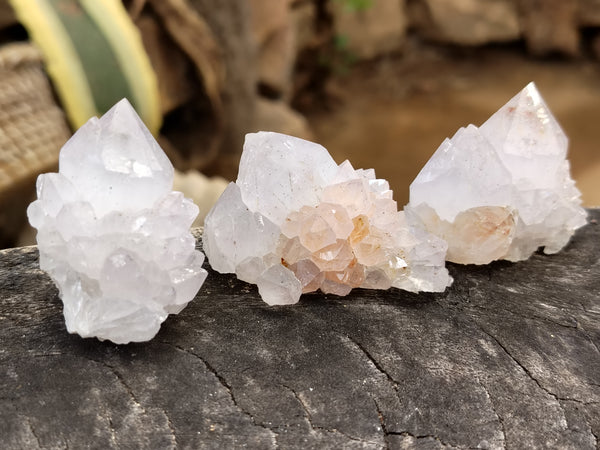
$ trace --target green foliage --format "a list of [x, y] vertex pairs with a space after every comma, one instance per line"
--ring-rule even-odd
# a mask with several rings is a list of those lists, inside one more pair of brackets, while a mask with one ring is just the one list
[[349, 39], [347, 35], [343, 34], [338, 34], [333, 37], [332, 46], [320, 55], [319, 60], [320, 65], [328, 68], [333, 73], [337, 75], [347, 75], [351, 68], [357, 61], [357, 57], [349, 48]]
[[335, 0], [339, 3], [343, 4], [346, 9], [350, 11], [357, 12], [363, 11], [368, 9], [373, 5], [373, 0]]
[[[358, 58], [349, 48], [349, 37], [344, 34], [337, 34], [333, 36], [332, 45], [319, 55], [319, 64], [327, 68], [333, 73], [339, 75], [347, 75], [353, 65], [357, 62]], [[340, 4], [347, 11], [351, 13], [358, 13], [367, 10], [373, 6], [374, 0], [332, 0]], [[393, 1], [391, 0], [382, 0], [385, 1]]]

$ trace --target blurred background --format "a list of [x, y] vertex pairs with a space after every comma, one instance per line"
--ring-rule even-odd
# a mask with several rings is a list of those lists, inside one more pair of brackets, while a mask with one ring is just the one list
[[261, 130], [277, 131], [316, 141], [328, 148], [338, 163], [349, 158], [356, 169], [374, 167], [378, 176], [389, 180], [400, 208], [408, 201], [408, 186], [443, 139], [470, 122], [478, 126], [529, 82], [534, 81], [570, 139], [570, 161], [586, 207], [600, 204], [600, 0], [83, 0], [0, 0], [0, 248], [34, 243], [34, 236], [26, 222], [26, 207], [35, 197], [35, 179], [39, 173], [57, 170], [58, 151], [74, 131], [92, 115], [100, 115], [123, 96], [132, 102], [178, 170], [174, 186], [199, 203], [202, 219], [229, 180], [235, 179], [245, 133]]

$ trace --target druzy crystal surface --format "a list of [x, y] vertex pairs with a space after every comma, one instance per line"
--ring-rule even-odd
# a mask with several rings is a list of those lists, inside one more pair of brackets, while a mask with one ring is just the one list
[[59, 158], [59, 172], [40, 175], [37, 181], [37, 199], [28, 208], [30, 224], [38, 230], [37, 239], [40, 255], [40, 267], [49, 274], [59, 288], [67, 329], [84, 337], [96, 337], [119, 343], [149, 340], [155, 335], [168, 314], [180, 312], [196, 294], [207, 275], [202, 266], [204, 255], [195, 249], [195, 240], [188, 229], [198, 213], [198, 208], [179, 192], [171, 192], [174, 171], [170, 162], [129, 103], [123, 99], [99, 119], [93, 118], [80, 128], [61, 150]]
[[567, 244], [574, 231], [586, 223], [586, 212], [581, 206], [580, 195], [571, 176], [567, 156], [568, 139], [546, 105], [534, 84], [530, 83], [519, 93], [478, 128], [472, 125], [461, 129], [450, 139], [445, 140], [424, 167], [410, 186], [410, 202], [405, 209], [409, 223], [435, 234], [448, 242], [447, 260], [459, 263], [485, 264], [500, 259], [515, 261], [526, 259], [541, 246], [547, 254], [557, 252]]
[[238, 278], [257, 285], [263, 300], [271, 305], [297, 303], [302, 293], [317, 291], [346, 296], [354, 287], [387, 289], [392, 286], [411, 291], [443, 291], [451, 280], [444, 266], [446, 246], [443, 241], [421, 230], [410, 230], [403, 213], [398, 211], [387, 181], [375, 178], [374, 170], [355, 170], [348, 161], [338, 166], [323, 146], [296, 138], [276, 133], [261, 132], [247, 135], [236, 183], [230, 184], [206, 218], [204, 233], [204, 249], [213, 268], [221, 273], [236, 273]]

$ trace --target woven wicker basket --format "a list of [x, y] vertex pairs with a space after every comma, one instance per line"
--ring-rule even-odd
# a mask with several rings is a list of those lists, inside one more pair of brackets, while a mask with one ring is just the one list
[[55, 167], [58, 161], [58, 154], [61, 147], [71, 135], [64, 113], [57, 104], [47, 77], [44, 71], [41, 53], [29, 43], [14, 43], [0, 47], [0, 234], [10, 234], [18, 232], [18, 223], [21, 219], [36, 176]]

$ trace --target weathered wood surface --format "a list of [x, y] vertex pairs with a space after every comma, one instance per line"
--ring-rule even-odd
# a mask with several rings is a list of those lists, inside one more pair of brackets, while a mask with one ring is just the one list
[[600, 238], [600, 210], [591, 211], [592, 223], [583, 228], [564, 251], [554, 256], [535, 254], [530, 260], [516, 264], [501, 262], [482, 267], [450, 266], [455, 282], [446, 293], [414, 295], [397, 290], [382, 292], [357, 290], [345, 299], [317, 294], [305, 296], [296, 307], [269, 307], [261, 302], [255, 289], [227, 275], [212, 273], [194, 302], [178, 316], [169, 318], [156, 338], [150, 343], [120, 346], [66, 334], [56, 288], [38, 268], [35, 247], [0, 251], [0, 447], [5, 448], [284, 448], [556, 448], [597, 449], [600, 435]]

